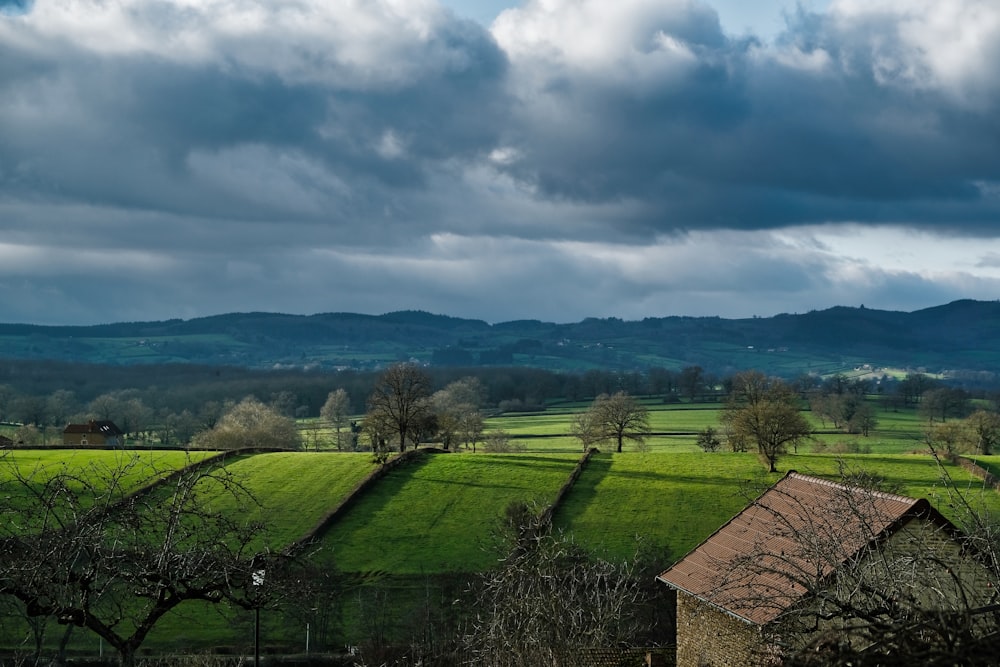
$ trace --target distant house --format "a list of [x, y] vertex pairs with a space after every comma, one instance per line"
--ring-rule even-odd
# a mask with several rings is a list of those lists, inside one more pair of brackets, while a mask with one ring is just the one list
[[4, 449], [13, 447], [14, 441], [10, 438], [4, 435], [0, 435], [0, 449]]
[[63, 431], [63, 445], [118, 447], [124, 445], [124, 433], [110, 420], [91, 420], [86, 423], [80, 424], [68, 424]]
[[[995, 633], [997, 625], [984, 611], [994, 602], [995, 583], [953, 525], [927, 502], [792, 473], [787, 475], [657, 579], [677, 590], [677, 667], [775, 665], [807, 649], [814, 654], [824, 651], [891, 652], [903, 629], [900, 618], [912, 628], [926, 619], [946, 618], [972, 620], [960, 628], [976, 642]], [[929, 630], [920, 636], [930, 642], [938, 641]]]

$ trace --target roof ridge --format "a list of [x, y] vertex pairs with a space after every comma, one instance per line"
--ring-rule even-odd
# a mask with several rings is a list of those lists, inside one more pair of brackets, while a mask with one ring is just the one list
[[913, 505], [926, 500], [922, 498], [915, 498], [887, 492], [876, 489], [868, 488], [836, 482], [826, 479], [803, 474], [793, 470], [786, 474], [785, 479], [793, 477], [807, 482], [824, 485], [850, 492], [855, 493], [860, 491], [882, 499], [893, 500]]

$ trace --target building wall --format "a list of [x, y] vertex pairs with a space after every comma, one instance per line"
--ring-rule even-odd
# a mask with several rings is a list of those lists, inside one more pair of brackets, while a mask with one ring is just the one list
[[677, 596], [677, 667], [748, 667], [771, 664], [767, 657], [760, 629], [756, 626], [733, 617], [679, 590]]
[[[844, 607], [870, 613], [883, 607], [880, 598], [890, 598], [929, 612], [942, 609], [955, 611], [989, 604], [994, 587], [985, 567], [963, 551], [960, 545], [945, 531], [933, 523], [919, 519], [911, 521], [864, 555], [855, 566], [841, 570], [829, 583], [828, 593], [839, 600]], [[792, 652], [827, 638], [835, 638], [837, 642], [851, 645], [856, 650], [862, 650], [872, 644], [873, 635], [862, 614], [857, 617], [831, 616], [840, 606], [825, 606], [821, 600], [815, 599], [789, 611], [781, 624], [770, 628]], [[985, 634], [997, 631], [989, 616], [983, 616], [978, 624], [978, 632]]]
[[63, 445], [94, 446], [104, 446], [107, 444], [104, 436], [99, 433], [63, 433]]

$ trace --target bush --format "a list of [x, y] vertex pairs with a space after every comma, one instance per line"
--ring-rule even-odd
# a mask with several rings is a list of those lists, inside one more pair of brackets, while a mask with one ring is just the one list
[[708, 426], [698, 434], [697, 442], [698, 446], [705, 452], [715, 452], [720, 450], [722, 446], [722, 442], [717, 433], [716, 429], [712, 426]]

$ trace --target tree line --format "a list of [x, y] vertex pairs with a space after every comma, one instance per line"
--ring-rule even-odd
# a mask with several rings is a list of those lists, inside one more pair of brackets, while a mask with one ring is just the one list
[[[811, 410], [824, 426], [866, 436], [878, 422], [876, 402], [884, 411], [915, 406], [928, 421], [941, 425], [936, 438], [959, 440], [955, 426], [942, 426], [951, 419], [969, 417], [975, 397], [995, 412], [1000, 402], [1000, 392], [973, 392], [917, 372], [900, 379], [801, 376], [791, 379], [765, 377], [769, 397], [759, 393], [766, 387], [753, 387], [754, 370], [718, 378], [693, 365], [676, 371], [660, 368], [632, 373], [597, 371], [569, 374], [532, 369], [443, 369], [402, 362], [377, 373], [278, 371], [272, 373], [225, 368], [193, 368], [185, 375], [176, 368], [148, 367], [140, 377], [133, 368], [119, 378], [135, 380], [136, 386], [93, 393], [105, 388], [104, 367], [90, 367], [92, 381], [77, 383], [75, 390], [56, 383], [48, 393], [33, 393], [27, 388], [59, 382], [56, 367], [48, 363], [0, 386], [0, 422], [19, 424], [12, 440], [27, 445], [58, 444], [65, 423], [113, 420], [132, 442], [168, 447], [194, 444], [213, 448], [241, 446], [251, 441], [267, 446], [297, 447], [303, 444], [294, 420], [312, 417], [333, 428], [336, 449], [402, 449], [412, 442], [438, 442], [445, 448], [486, 444], [496, 451], [508, 451], [516, 445], [500, 431], [484, 436], [483, 417], [490, 412], [542, 411], [550, 401], [596, 400], [594, 409], [580, 415], [572, 431], [583, 443], [604, 441], [610, 429], [616, 450], [629, 441], [643, 446], [643, 420], [630, 424], [636, 406], [623, 405], [624, 397], [653, 396], [667, 402], [733, 402], [735, 397], [764, 409], [794, 399]], [[715, 430], [699, 435], [699, 443], [707, 450], [722, 445]], [[740, 424], [730, 409], [722, 428], [729, 431]], [[731, 446], [740, 447], [739, 438], [727, 438]], [[799, 437], [785, 444], [795, 447]], [[117, 378], [122, 369], [110, 369]]]

